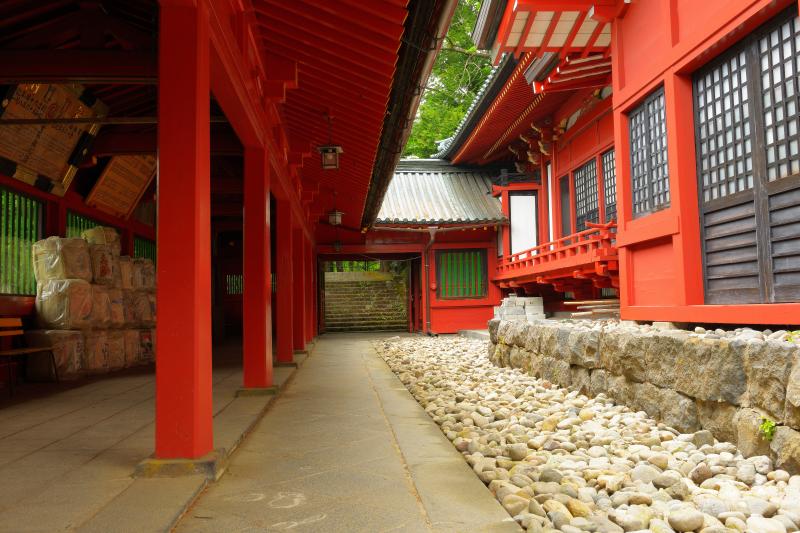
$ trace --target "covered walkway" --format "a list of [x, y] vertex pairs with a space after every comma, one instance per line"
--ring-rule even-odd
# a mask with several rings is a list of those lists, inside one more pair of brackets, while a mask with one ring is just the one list
[[[155, 376], [152, 371], [141, 370], [126, 373], [17, 403], [0, 411], [0, 531], [20, 532], [83, 531], [163, 531], [169, 528], [207, 483], [206, 477], [199, 474], [167, 478], [133, 477], [136, 467], [152, 450], [155, 414]], [[242, 372], [237, 360], [242, 349], [237, 344], [219, 348], [219, 360], [213, 368], [213, 389], [214, 442], [217, 453], [224, 457], [234, 450], [274, 396], [236, 396], [242, 382]], [[275, 384], [281, 386], [296, 369], [278, 366], [275, 370]]]
[[483, 532], [519, 531], [518, 526], [490, 494], [438, 428], [371, 347], [375, 334], [328, 334], [321, 337], [313, 353], [234, 456], [224, 477], [201, 496], [179, 525], [177, 531], [438, 531]]

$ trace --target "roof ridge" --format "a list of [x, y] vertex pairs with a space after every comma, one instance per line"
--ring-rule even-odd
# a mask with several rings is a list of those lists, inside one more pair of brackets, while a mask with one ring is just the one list
[[[451, 136], [437, 143], [438, 151], [430, 156], [433, 158], [445, 158], [452, 154], [450, 153], [451, 149], [456, 148], [455, 143], [458, 137], [463, 134], [467, 123], [471, 121], [486, 97], [490, 90], [501, 77], [501, 73], [504, 73], [506, 78], [512, 73], [517, 62], [512, 54], [506, 54], [503, 58], [497, 65], [493, 66], [491, 71], [478, 91], [459, 124]], [[508, 64], [514, 65], [509, 70]], [[493, 95], [492, 100], [497, 96]]]

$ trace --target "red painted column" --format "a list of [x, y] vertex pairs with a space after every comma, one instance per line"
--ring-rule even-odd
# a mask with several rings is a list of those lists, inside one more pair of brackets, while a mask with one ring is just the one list
[[243, 387], [263, 388], [271, 386], [273, 377], [272, 357], [271, 304], [270, 220], [270, 169], [265, 150], [260, 147], [246, 147], [244, 166], [244, 255], [243, 273], [244, 279], [243, 304]]
[[306, 318], [305, 339], [307, 344], [313, 340], [314, 336], [313, 328], [314, 314], [314, 294], [315, 288], [313, 271], [314, 267], [312, 243], [306, 239], [305, 244], [305, 258], [304, 265], [306, 285], [305, 293], [306, 307]]
[[305, 347], [305, 309], [306, 305], [305, 292], [305, 239], [302, 228], [293, 228], [293, 238], [292, 255], [294, 288], [293, 313], [293, 344], [294, 350], [303, 350]]
[[276, 249], [279, 256], [276, 261], [276, 275], [277, 291], [276, 300], [278, 309], [276, 315], [276, 337], [277, 361], [282, 362], [293, 362], [293, 306], [294, 288], [292, 259], [293, 255], [292, 242], [293, 235], [291, 206], [289, 200], [278, 199], [276, 203]]
[[313, 302], [312, 315], [312, 335], [315, 339], [319, 334], [319, 270], [318, 257], [316, 249], [316, 246], [312, 245], [312, 272], [313, 276], [312, 289]]
[[195, 8], [180, 2], [162, 1], [160, 12], [158, 108], [159, 112], [158, 135], [158, 220], [157, 303], [159, 311], [157, 332], [155, 453], [158, 458], [198, 458], [213, 450], [212, 413], [210, 219], [209, 34], [207, 10], [201, 2]]

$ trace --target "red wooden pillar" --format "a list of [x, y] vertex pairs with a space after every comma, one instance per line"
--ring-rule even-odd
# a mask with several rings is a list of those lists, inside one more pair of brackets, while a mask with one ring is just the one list
[[306, 327], [305, 320], [305, 309], [306, 305], [305, 292], [305, 252], [306, 246], [302, 228], [293, 228], [293, 238], [292, 255], [294, 288], [293, 321], [293, 344], [294, 350], [303, 350], [305, 347], [305, 331]]
[[319, 334], [319, 292], [320, 288], [319, 283], [319, 277], [320, 267], [318, 261], [316, 246], [312, 245], [312, 273], [313, 277], [312, 288], [313, 303], [312, 314], [312, 337], [316, 338]]
[[276, 273], [277, 291], [276, 300], [278, 309], [276, 315], [276, 337], [277, 361], [282, 362], [293, 362], [293, 301], [294, 289], [292, 260], [293, 255], [292, 238], [293, 234], [291, 206], [289, 200], [278, 199], [276, 203], [276, 248], [280, 256], [276, 261]]
[[702, 241], [699, 223], [693, 222], [701, 219], [697, 198], [699, 194], [696, 176], [696, 154], [693, 139], [695, 124], [693, 114], [686, 109], [691, 110], [694, 100], [692, 82], [690, 76], [669, 76], [664, 83], [667, 119], [667, 133], [668, 161], [670, 172], [670, 189], [671, 209], [676, 212], [680, 221], [692, 221], [685, 224], [681, 223], [681, 231], [673, 237], [673, 244], [676, 279], [675, 291], [678, 302], [683, 305], [699, 305], [704, 303]]
[[270, 169], [265, 150], [260, 147], [246, 147], [244, 166], [244, 259], [243, 272], [244, 280], [243, 303], [243, 386], [250, 388], [260, 388], [272, 386], [272, 380], [271, 279], [270, 244]]
[[314, 337], [313, 327], [314, 315], [314, 293], [315, 289], [313, 268], [314, 270], [313, 253], [313, 248], [311, 242], [306, 239], [304, 265], [306, 285], [305, 292], [306, 307], [305, 338], [306, 344], [310, 343]]
[[155, 453], [158, 458], [197, 458], [209, 453], [213, 447], [212, 416], [210, 217], [209, 37], [208, 14], [203, 3], [193, 6], [167, 0], [161, 2], [159, 39], [158, 132], [159, 173], [158, 178], [158, 220], [157, 303], [159, 311], [157, 332]]

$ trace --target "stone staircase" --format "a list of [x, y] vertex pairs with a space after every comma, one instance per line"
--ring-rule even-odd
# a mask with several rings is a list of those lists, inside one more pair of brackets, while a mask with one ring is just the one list
[[406, 284], [401, 280], [395, 279], [379, 280], [343, 281], [326, 279], [325, 288], [325, 330], [329, 332], [354, 331], [400, 331], [407, 330], [408, 325]]

